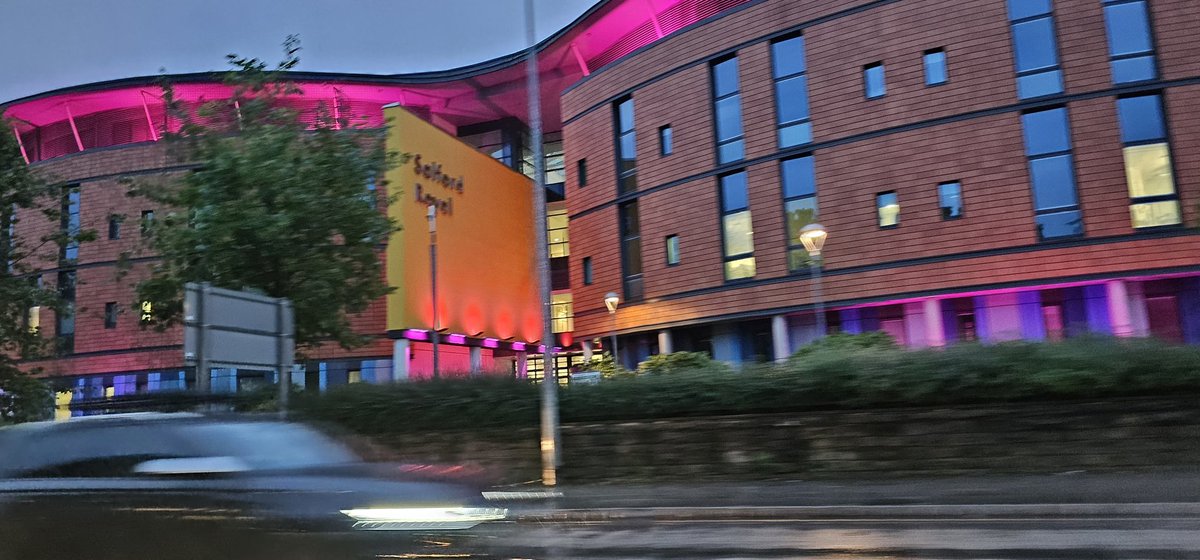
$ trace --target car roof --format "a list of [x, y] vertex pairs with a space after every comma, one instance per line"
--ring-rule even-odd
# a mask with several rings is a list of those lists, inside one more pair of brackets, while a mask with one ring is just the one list
[[25, 434], [48, 430], [86, 425], [90, 426], [102, 424], [129, 424], [170, 421], [192, 421], [206, 418], [204, 415], [186, 412], [174, 413], [143, 412], [73, 417], [69, 419], [23, 423], [4, 427], [0, 427], [0, 434], [9, 433], [20, 433]]

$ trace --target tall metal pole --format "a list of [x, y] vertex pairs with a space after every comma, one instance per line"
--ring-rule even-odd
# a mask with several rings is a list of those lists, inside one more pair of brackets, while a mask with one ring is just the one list
[[821, 268], [819, 261], [822, 257], [818, 251], [811, 259], [810, 264], [813, 279], [812, 286], [812, 291], [816, 309], [816, 318], [819, 337], [824, 337], [827, 329], [826, 324], [825, 307], [823, 299]]
[[618, 344], [618, 340], [616, 331], [617, 327], [616, 310], [615, 310], [610, 313], [612, 320], [612, 330], [610, 335], [612, 346], [612, 355], [615, 368], [616, 367], [621, 367], [621, 362], [619, 361]]
[[427, 215], [429, 227], [430, 239], [431, 294], [433, 309], [431, 334], [430, 338], [432, 345], [432, 377], [437, 380], [440, 376], [439, 361], [439, 347], [440, 329], [438, 305], [437, 258], [436, 207], [432, 204], [428, 206]]
[[542, 310], [543, 334], [541, 340], [544, 346], [541, 415], [541, 433], [542, 479], [545, 486], [557, 485], [557, 468], [559, 464], [558, 395], [558, 379], [554, 349], [555, 340], [552, 327], [550, 272], [548, 258], [548, 243], [545, 188], [544, 183], [543, 136], [540, 102], [540, 79], [537, 60], [534, 10], [533, 0], [525, 0], [525, 23], [528, 48], [526, 59], [529, 114], [529, 123], [534, 165], [534, 188], [535, 242], [539, 291]]

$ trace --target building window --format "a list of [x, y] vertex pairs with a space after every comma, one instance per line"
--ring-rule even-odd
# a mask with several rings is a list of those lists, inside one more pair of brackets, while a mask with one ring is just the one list
[[587, 184], [587, 164], [586, 159], [577, 160], [577, 178], [579, 187], [585, 187]]
[[150, 322], [153, 318], [153, 306], [152, 302], [148, 301], [142, 301], [140, 304], [140, 308], [141, 310], [139, 318], [142, 323], [146, 323]]
[[560, 185], [565, 183], [565, 159], [563, 143], [561, 139], [561, 133], [552, 133], [545, 136], [554, 138], [545, 139], [543, 143], [544, 179], [544, 184], [549, 185]]
[[78, 237], [81, 232], [80, 212], [81, 196], [79, 185], [71, 185], [64, 188], [61, 204], [60, 213], [61, 229], [65, 242], [61, 249], [60, 256], [63, 261], [74, 261], [78, 259], [79, 253], [79, 242]]
[[898, 194], [894, 191], [888, 191], [876, 195], [878, 222], [880, 228], [889, 228], [899, 226], [899, 218], [900, 208], [898, 200]]
[[666, 237], [665, 242], [667, 266], [671, 266], [678, 265], [680, 262], [680, 241], [678, 235], [671, 235]]
[[872, 99], [883, 97], [886, 93], [886, 87], [884, 71], [884, 66], [882, 62], [871, 63], [863, 67], [864, 84], [865, 98]]
[[121, 216], [115, 215], [110, 215], [108, 222], [108, 240], [116, 240], [120, 239], [120, 228], [122, 220]]
[[547, 228], [549, 251], [549, 258], [559, 258], [569, 256], [569, 222], [567, 210], [561, 203], [555, 203], [548, 208], [547, 217]]
[[1067, 108], [1060, 107], [1052, 109], [1022, 114], [1023, 131], [1030, 173], [1037, 228], [1041, 240], [1083, 235], [1082, 217], [1076, 192]]
[[1020, 98], [1025, 99], [1063, 93], [1063, 80], [1058, 58], [1051, 0], [1008, 0], [1008, 9], [1013, 39], [1018, 94]]
[[151, 231], [155, 217], [155, 214], [153, 210], [145, 210], [141, 212], [140, 233], [143, 236], [147, 236]]
[[720, 177], [720, 189], [724, 267], [725, 280], [737, 280], [751, 278], [757, 273], [754, 255], [753, 229], [751, 215], [748, 205], [747, 175], [744, 170]]
[[623, 284], [626, 301], [641, 301], [643, 292], [642, 273], [642, 253], [640, 239], [640, 218], [637, 200], [621, 204], [619, 211], [623, 278]]
[[1113, 81], [1118, 84], [1152, 80], [1157, 77], [1157, 72], [1149, 12], [1145, 0], [1103, 0]]
[[737, 57], [731, 57], [713, 64], [711, 70], [714, 98], [718, 165], [744, 159], [744, 145]]
[[118, 311], [118, 304], [115, 302], [108, 302], [105, 304], [104, 319], [104, 329], [115, 329], [117, 324]]
[[632, 98], [626, 98], [615, 103], [614, 110], [617, 129], [617, 158], [618, 180], [618, 194], [625, 194], [637, 191], [636, 138], [634, 124], [634, 108]]
[[781, 161], [781, 173], [788, 240], [788, 264], [791, 271], [808, 271], [813, 260], [800, 241], [800, 230], [807, 225], [816, 222], [817, 212], [814, 160], [812, 155], [801, 156]]
[[1179, 200], [1173, 177], [1173, 169], [1160, 94], [1118, 98], [1117, 103], [1123, 146], [1123, 151], [1130, 202], [1132, 225], [1136, 228], [1141, 228], [1176, 225], [1182, 222]]
[[939, 203], [942, 219], [947, 220], [960, 218], [962, 216], [963, 206], [961, 196], [961, 185], [958, 181], [942, 183], [938, 187]]
[[582, 272], [584, 285], [591, 285], [593, 282], [593, 276], [592, 257], [584, 257], [582, 260]]
[[659, 136], [660, 156], [666, 156], [673, 154], [673, 130], [671, 125], [666, 125], [659, 128]]
[[574, 332], [573, 311], [573, 295], [569, 293], [556, 293], [551, 295], [552, 332], [557, 333]]
[[63, 305], [56, 314], [56, 335], [59, 352], [63, 354], [74, 354], [75, 324], [76, 280], [76, 271], [59, 271], [57, 286], [58, 293]]
[[946, 54], [943, 49], [939, 48], [925, 51], [923, 57], [923, 62], [925, 74], [925, 85], [930, 86], [945, 84], [948, 80], [948, 74], [946, 58]]
[[779, 146], [783, 148], [806, 144], [812, 142], [812, 127], [810, 119], [805, 56], [805, 40], [803, 36], [797, 36], [772, 43], [772, 68], [775, 85]]

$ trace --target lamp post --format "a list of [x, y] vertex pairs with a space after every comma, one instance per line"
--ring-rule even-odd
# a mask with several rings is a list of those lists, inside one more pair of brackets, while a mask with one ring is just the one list
[[436, 206], [431, 204], [427, 210], [427, 215], [430, 237], [430, 261], [432, 304], [433, 304], [432, 326], [430, 338], [432, 345], [432, 378], [439, 379], [439, 343], [440, 331], [438, 305], [437, 272], [437, 242], [436, 219]]
[[612, 353], [615, 366], [619, 366], [617, 339], [616, 330], [616, 314], [618, 306], [620, 302], [620, 296], [614, 292], [610, 292], [605, 295], [604, 303], [612, 318], [612, 330], [610, 334], [610, 338], [612, 343]]
[[821, 268], [821, 252], [829, 233], [820, 223], [810, 223], [802, 228], [799, 236], [801, 242], [810, 256], [810, 268], [813, 280], [812, 285], [813, 298], [815, 303], [818, 332], [818, 337], [823, 337], [826, 333], [826, 321], [822, 290]]

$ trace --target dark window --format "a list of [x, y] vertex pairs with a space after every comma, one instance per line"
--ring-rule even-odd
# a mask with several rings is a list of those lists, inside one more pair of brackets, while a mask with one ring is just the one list
[[638, 204], [637, 200], [621, 204], [619, 212], [622, 255], [623, 283], [626, 301], [640, 301], [642, 297], [642, 253], [640, 241], [640, 221]]
[[923, 59], [925, 74], [925, 85], [930, 86], [943, 84], [948, 81], [948, 75], [945, 50], [939, 48], [925, 51]]
[[1118, 98], [1117, 104], [1122, 140], [1124, 144], [1123, 153], [1130, 203], [1131, 218], [1133, 227], [1142, 228], [1179, 225], [1182, 219], [1177, 190], [1174, 182], [1172, 160], [1165, 125], [1160, 94]]
[[118, 315], [118, 304], [115, 302], [108, 302], [105, 304], [104, 325], [105, 329], [112, 329], [116, 328]]
[[954, 219], [962, 217], [963, 207], [961, 196], [961, 186], [959, 182], [951, 182], [943, 183], [938, 186], [939, 203], [942, 219]]
[[754, 254], [753, 229], [751, 215], [748, 205], [747, 178], [744, 170], [720, 177], [721, 210], [724, 265], [725, 280], [736, 280], [752, 278], [756, 273], [756, 264]]
[[591, 257], [584, 257], [582, 260], [582, 272], [584, 285], [591, 285], [593, 282], [593, 270]]
[[585, 187], [587, 184], [587, 164], [586, 159], [581, 159], [577, 161], [577, 171], [578, 187]]
[[1022, 121], [1027, 155], [1029, 159], [1031, 187], [1039, 236], [1042, 240], [1083, 235], [1083, 225], [1075, 185], [1067, 108], [1062, 107], [1023, 114]]
[[740, 95], [738, 81], [738, 69], [737, 58], [728, 58], [713, 65], [711, 70], [714, 93], [718, 164], [741, 160], [744, 156], [744, 147]]
[[877, 211], [879, 227], [884, 228], [895, 227], [899, 225], [900, 206], [898, 200], [898, 194], [893, 190], [888, 192], [880, 193], [876, 195], [877, 207]]
[[145, 210], [141, 212], [140, 233], [144, 236], [150, 233], [155, 218], [155, 214], [153, 210]]
[[76, 284], [76, 271], [59, 271], [57, 286], [59, 296], [62, 301], [62, 307], [56, 314], [56, 334], [59, 352], [66, 354], [74, 353], [75, 320]]
[[1149, 13], [1145, 0], [1128, 1], [1124, 0], [1104, 0], [1106, 25], [1111, 62], [1111, 68], [1114, 83], [1128, 83], [1156, 79], [1157, 73]]
[[805, 41], [803, 36], [797, 36], [772, 43], [772, 64], [776, 95], [778, 135], [781, 148], [806, 144], [812, 142], [812, 127], [810, 119], [805, 56]]
[[626, 98], [615, 103], [614, 109], [617, 127], [617, 144], [618, 194], [624, 194], [637, 191], [636, 137], [634, 126], [634, 108], [632, 98]]
[[793, 271], [808, 271], [813, 260], [800, 241], [800, 232], [803, 227], [816, 222], [817, 210], [814, 157], [810, 155], [781, 161], [781, 172], [783, 191], [786, 228], [788, 239], [788, 257], [789, 269]]
[[1057, 53], [1054, 23], [1049, 0], [1008, 0], [1009, 12], [1012, 30], [1018, 93], [1019, 97], [1025, 99], [1063, 93], [1063, 81]]
[[865, 95], [869, 99], [879, 98], [886, 94], [886, 88], [884, 70], [884, 66], [882, 62], [865, 65], [863, 69]]
[[665, 156], [673, 154], [673, 130], [670, 124], [659, 128], [660, 155]]
[[81, 196], [78, 184], [64, 187], [62, 198], [60, 212], [61, 229], [65, 242], [61, 249], [60, 258], [65, 261], [74, 261], [78, 259], [79, 253], [79, 244], [78, 237], [81, 232], [80, 212]]
[[671, 235], [666, 237], [665, 243], [666, 249], [666, 255], [667, 265], [670, 266], [676, 265], [680, 263], [680, 243], [678, 235]]
[[113, 215], [109, 217], [108, 224], [108, 240], [115, 240], [120, 239], [120, 233], [121, 217]]

